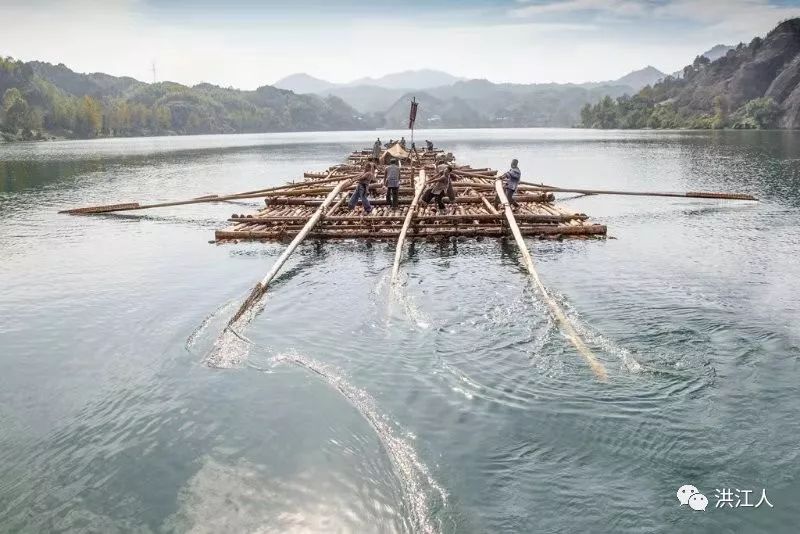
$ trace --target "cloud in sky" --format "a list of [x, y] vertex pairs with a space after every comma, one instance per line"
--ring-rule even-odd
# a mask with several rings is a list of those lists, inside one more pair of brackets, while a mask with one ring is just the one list
[[697, 54], [717, 43], [735, 44], [766, 32], [782, 19], [800, 15], [800, 1], [738, 0], [561, 0], [451, 0], [440, 2], [409, 0], [400, 4], [386, 0], [327, 2], [320, 0], [229, 0], [225, 3], [208, 0], [70, 0], [0, 0], [5, 21], [0, 53], [28, 60], [36, 59], [65, 64], [81, 72], [99, 71], [151, 80], [151, 62], [156, 61], [158, 78], [193, 84], [201, 81], [252, 89], [297, 71], [340, 82], [412, 68], [436, 68], [466, 77], [515, 82], [575, 82], [612, 79], [649, 64], [668, 72], [681, 68]]

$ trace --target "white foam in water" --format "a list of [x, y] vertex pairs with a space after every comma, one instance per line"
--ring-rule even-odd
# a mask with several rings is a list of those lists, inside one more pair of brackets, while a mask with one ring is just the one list
[[226, 314], [235, 303], [233, 300], [222, 305], [204, 319], [201, 323], [189, 336], [186, 341], [185, 346], [188, 350], [191, 350], [201, 337], [207, 331], [213, 320], [222, 315]]
[[386, 450], [395, 472], [403, 488], [404, 498], [416, 531], [427, 533], [435, 533], [441, 531], [441, 525], [432, 521], [432, 512], [431, 501], [435, 499], [440, 506], [446, 505], [447, 496], [445, 492], [432, 478], [427, 467], [421, 462], [414, 449], [407, 441], [400, 437], [393, 424], [377, 409], [373, 398], [364, 391], [347, 382], [342, 376], [316, 360], [294, 353], [282, 353], [272, 359], [273, 364], [288, 363], [297, 365], [318, 375], [347, 399], [373, 427]]
[[222, 333], [217, 337], [211, 350], [203, 362], [206, 366], [217, 368], [232, 368], [240, 365], [247, 360], [251, 343], [234, 330], [235, 324], [224, 329]]
[[248, 359], [250, 348], [253, 343], [246, 338], [241, 333], [244, 329], [261, 310], [263, 306], [257, 305], [248, 310], [235, 322], [226, 326], [215, 341], [209, 353], [203, 361], [206, 366], [217, 368], [231, 368], [239, 366]]
[[425, 329], [430, 328], [430, 319], [416, 304], [404, 289], [406, 283], [396, 280], [390, 288], [392, 299], [400, 304], [405, 314], [418, 328]]
[[553, 294], [562, 305], [578, 333], [587, 341], [591, 344], [598, 346], [605, 352], [615, 356], [620, 359], [624, 368], [631, 373], [640, 373], [643, 369], [642, 365], [638, 362], [629, 350], [617, 344], [594, 330], [582, 320], [578, 314], [570, 305], [561, 294]]

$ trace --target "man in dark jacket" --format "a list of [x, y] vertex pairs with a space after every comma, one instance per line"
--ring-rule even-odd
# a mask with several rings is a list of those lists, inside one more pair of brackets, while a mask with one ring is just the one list
[[396, 209], [398, 204], [398, 198], [400, 179], [400, 169], [398, 165], [398, 161], [396, 159], [392, 159], [390, 163], [385, 170], [384, 183], [387, 188], [386, 201], [391, 205], [392, 209]]
[[[514, 206], [518, 206], [517, 202], [513, 201], [513, 196], [521, 180], [521, 171], [518, 167], [518, 159], [513, 159], [511, 163], [511, 167], [501, 178], [504, 182], [504, 191], [510, 203]], [[494, 201], [498, 204], [501, 202], [498, 196]]]

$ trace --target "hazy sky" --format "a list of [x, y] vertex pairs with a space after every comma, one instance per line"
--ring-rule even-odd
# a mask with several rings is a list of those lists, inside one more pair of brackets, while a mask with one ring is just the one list
[[516, 82], [580, 82], [612, 79], [650, 64], [668, 73], [679, 69], [716, 43], [736, 44], [767, 32], [782, 19], [800, 15], [800, 0], [472, 0], [422, 1], [226, 0], [0, 0], [0, 54], [27, 60], [36, 59], [65, 64], [78, 72], [104, 72], [151, 81], [154, 60], [158, 79], [193, 84], [201, 81], [249, 89], [273, 82], [291, 73], [301, 72], [338, 82], [408, 69], [437, 68], [464, 77]]

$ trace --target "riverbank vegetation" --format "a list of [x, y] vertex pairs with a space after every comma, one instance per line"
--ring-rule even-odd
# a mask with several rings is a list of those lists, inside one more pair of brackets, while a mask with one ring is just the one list
[[292, 92], [265, 86], [253, 91], [244, 91], [205, 84], [190, 87], [171, 82], [147, 84], [131, 78], [110, 76], [105, 74], [78, 74], [64, 66], [38, 62], [26, 62], [0, 57], [0, 133], [5, 140], [38, 139], [53, 136], [72, 138], [91, 138], [109, 136], [125, 136], [329, 130], [353, 130], [371, 126], [368, 120], [336, 96], [298, 95]]

